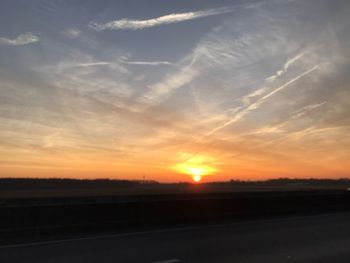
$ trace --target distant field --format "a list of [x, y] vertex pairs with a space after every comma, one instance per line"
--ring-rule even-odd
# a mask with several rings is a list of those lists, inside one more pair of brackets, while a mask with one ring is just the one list
[[332, 190], [339, 189], [343, 189], [345, 188], [340, 186], [336, 187], [322, 187], [320, 186], [316, 187], [286, 186], [282, 187], [272, 186], [263, 186], [219, 187], [195, 186], [191, 187], [182, 188], [162, 187], [141, 187], [117, 189], [104, 189], [106, 188], [98, 189], [46, 189], [18, 190], [0, 190], [0, 198], [19, 198], [54, 197], [72, 197], [95, 196], [113, 196], [146, 195], [180, 194], [189, 193], [208, 193], [239, 192], [276, 191], [292, 191], [315, 190], [319, 189], [324, 190], [328, 189]]
[[164, 184], [156, 182], [123, 181], [109, 180], [81, 180], [59, 179], [0, 179], [0, 199], [34, 198], [69, 197], [100, 196], [115, 196], [148, 195], [180, 194], [211, 193], [240, 192], [281, 191], [331, 190], [344, 190], [350, 187], [350, 180], [346, 179], [334, 180], [319, 179], [319, 180], [282, 179], [278, 179], [265, 181], [245, 182], [240, 181], [218, 182], [199, 184], [182, 183]]

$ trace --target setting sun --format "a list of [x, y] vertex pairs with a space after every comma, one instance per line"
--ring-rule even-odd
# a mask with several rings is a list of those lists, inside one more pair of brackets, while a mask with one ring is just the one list
[[200, 175], [193, 175], [193, 177], [192, 177], [194, 182], [200, 182], [202, 178]]
[[216, 167], [215, 166], [215, 161], [212, 157], [200, 155], [192, 155], [184, 153], [182, 153], [178, 163], [171, 168], [182, 174], [185, 174], [190, 175], [195, 182], [199, 182], [203, 177], [204, 176], [213, 174], [218, 171]]

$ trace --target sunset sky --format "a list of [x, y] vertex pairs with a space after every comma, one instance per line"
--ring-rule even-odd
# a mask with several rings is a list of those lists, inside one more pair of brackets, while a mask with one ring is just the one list
[[203, 176], [204, 181], [239, 179], [261, 179], [281, 177], [321, 177], [336, 178], [350, 176], [350, 1], [313, 0], [230, 1], [226, 0], [209, 1], [157, 0], [100, 1], [2, 0], [0, 12], [0, 177], [62, 177], [85, 178], [148, 179], [163, 181], [190, 181], [192, 176]]

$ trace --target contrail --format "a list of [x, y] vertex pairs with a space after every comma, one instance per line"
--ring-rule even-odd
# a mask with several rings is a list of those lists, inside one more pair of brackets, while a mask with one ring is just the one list
[[199, 141], [205, 137], [210, 136], [229, 125], [239, 120], [251, 111], [255, 110], [269, 98], [287, 87], [301, 78], [309, 74], [314, 71], [318, 68], [318, 65], [317, 65], [313, 67], [294, 78], [279, 87], [271, 92], [260, 98], [259, 100], [245, 108], [245, 109], [239, 112], [232, 118], [226, 122], [210, 131], [203, 137], [198, 140]]

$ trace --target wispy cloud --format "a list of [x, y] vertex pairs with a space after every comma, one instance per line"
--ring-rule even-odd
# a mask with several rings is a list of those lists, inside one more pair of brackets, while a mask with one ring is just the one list
[[20, 35], [13, 39], [2, 37], [0, 37], [0, 45], [17, 46], [25, 45], [39, 41], [39, 38], [35, 35], [33, 33], [27, 32], [25, 33]]
[[158, 103], [161, 98], [165, 96], [171, 92], [188, 83], [199, 73], [193, 69], [191, 65], [187, 65], [177, 72], [173, 74], [166, 76], [164, 80], [149, 87], [149, 89], [143, 96], [141, 100], [146, 103], [151, 104]]
[[71, 28], [69, 29], [68, 29], [62, 32], [62, 34], [68, 38], [73, 39], [79, 37], [81, 35], [81, 31], [77, 29]]
[[107, 30], [121, 30], [125, 29], [134, 30], [139, 30], [152, 27], [157, 26], [182, 22], [204, 17], [212, 16], [217, 15], [228, 13], [234, 11], [234, 8], [230, 7], [223, 7], [211, 9], [192, 12], [180, 13], [174, 13], [154, 18], [144, 20], [140, 20], [122, 19], [113, 21], [103, 24], [92, 22], [88, 26], [98, 31]]
[[126, 61], [123, 63], [131, 65], [144, 65], [153, 66], [168, 65], [172, 65], [173, 63], [166, 61]]
[[294, 112], [292, 116], [293, 119], [298, 118], [299, 118], [316, 109], [326, 104], [327, 102], [328, 101], [323, 101], [323, 102], [316, 104], [314, 104], [308, 105]]
[[111, 68], [118, 69], [116, 70], [126, 73], [129, 71], [124, 67], [123, 67], [122, 63], [118, 61], [113, 62], [111, 61], [92, 61], [88, 60], [87, 62], [66, 61], [60, 63], [56, 66], [61, 70], [70, 70], [76, 68], [84, 68], [89, 69], [87, 68], [101, 67], [105, 66]]
[[102, 62], [98, 62], [84, 63], [79, 63], [74, 65], [74, 67], [86, 67], [101, 66], [106, 66], [114, 64], [111, 62], [100, 61]]
[[278, 70], [275, 74], [265, 79], [270, 82], [271, 82], [278, 78], [280, 76], [287, 72], [288, 68], [293, 64], [302, 58], [306, 53], [305, 51], [304, 51], [291, 58], [284, 64], [282, 69]]
[[276, 133], [280, 133], [284, 131], [288, 126], [297, 120], [308, 115], [309, 115], [315, 110], [321, 107], [326, 104], [327, 104], [327, 101], [324, 101], [320, 103], [307, 105], [291, 113], [291, 114], [287, 119], [277, 123], [273, 124], [269, 124], [260, 128], [259, 128], [252, 132], [252, 134], [257, 135], [262, 135]]
[[138, 65], [143, 66], [141, 65], [150, 66], [170, 65], [172, 65], [172, 63], [167, 61], [123, 61], [122, 59], [116, 62], [108, 61], [95, 61], [83, 63], [67, 63], [63, 65], [60, 66], [64, 68], [83, 67], [89, 67], [108, 66], [112, 66], [110, 67], [117, 66], [115, 65], [121, 66], [121, 64], [134, 65]]
[[257, 109], [272, 96], [277, 93], [281, 91], [295, 82], [316, 70], [317, 70], [318, 66], [318, 65], [315, 66], [307, 70], [296, 77], [290, 80], [262, 97], [257, 101], [256, 102], [251, 104], [233, 116], [232, 118], [221, 125], [213, 129], [208, 133], [207, 132], [206, 136], [214, 135], [213, 134], [233, 123], [238, 121], [244, 117], [247, 114], [252, 111]]
[[[269, 83], [273, 82], [278, 78], [284, 74], [286, 74], [289, 68], [295, 63], [304, 57], [307, 52], [308, 51], [303, 51], [292, 57], [286, 61], [281, 69], [277, 70], [275, 74], [268, 77], [265, 80]], [[241, 99], [245, 104], [249, 104], [250, 99], [261, 95], [266, 92], [270, 89], [268, 86], [264, 86], [264, 87], [257, 89], [245, 96]]]

